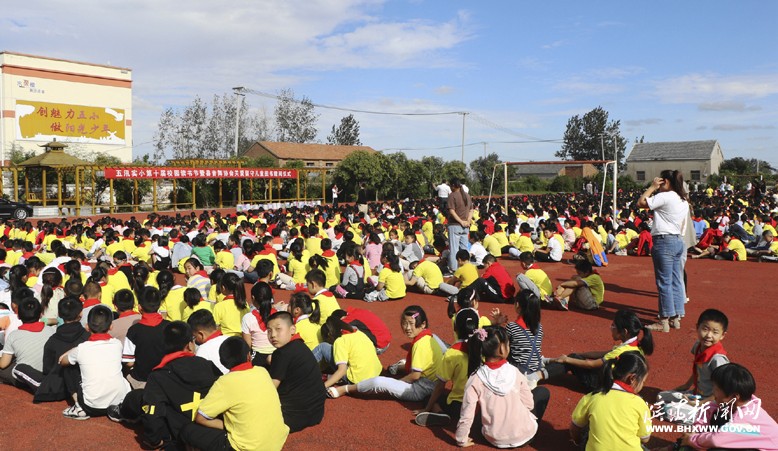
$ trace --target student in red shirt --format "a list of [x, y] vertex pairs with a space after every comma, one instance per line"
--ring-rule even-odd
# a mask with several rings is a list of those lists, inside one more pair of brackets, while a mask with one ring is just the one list
[[481, 278], [477, 280], [470, 285], [476, 292], [479, 300], [491, 302], [511, 302], [515, 293], [515, 286], [513, 280], [508, 272], [492, 255], [486, 255], [483, 260], [485, 270]]

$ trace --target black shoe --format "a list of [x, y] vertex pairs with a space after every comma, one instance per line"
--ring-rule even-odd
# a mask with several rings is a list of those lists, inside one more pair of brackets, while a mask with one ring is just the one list
[[121, 414], [121, 405], [109, 405], [106, 411], [106, 415], [110, 420], [115, 422], [120, 423], [124, 421], [124, 419]]

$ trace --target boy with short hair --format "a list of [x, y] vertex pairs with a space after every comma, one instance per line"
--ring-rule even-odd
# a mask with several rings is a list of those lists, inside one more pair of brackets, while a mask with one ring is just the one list
[[62, 367], [59, 363], [59, 359], [63, 354], [89, 339], [91, 334], [82, 325], [80, 321], [83, 309], [81, 301], [77, 298], [72, 296], [66, 296], [58, 302], [58, 314], [64, 323], [58, 327], [55, 332], [46, 342], [43, 349], [43, 379], [35, 394], [34, 402], [60, 401], [75, 393], [81, 380], [78, 367]]
[[553, 292], [553, 287], [549, 277], [542, 269], [535, 267], [535, 259], [531, 252], [522, 252], [519, 257], [524, 273], [516, 275], [516, 281], [520, 290], [528, 289], [534, 293], [539, 299], [543, 300]]
[[159, 365], [154, 368], [149, 376], [145, 389], [131, 391], [120, 404], [111, 405], [108, 409], [108, 418], [119, 423], [123, 421], [132, 422], [141, 420], [143, 425], [143, 442], [147, 449], [179, 449], [184, 446], [179, 441], [179, 432], [185, 425], [190, 423], [195, 415], [201, 398], [205, 396], [221, 373], [210, 361], [195, 356], [191, 330], [187, 324], [181, 321], [174, 321], [163, 328], [164, 349], [166, 353]]
[[603, 301], [605, 288], [602, 280], [600, 276], [593, 268], [592, 264], [587, 260], [582, 260], [575, 263], [576, 274], [573, 278], [567, 281], [560, 283], [553, 295], [546, 298], [545, 301], [553, 304], [564, 310], [568, 310], [570, 304], [584, 310], [596, 310]]
[[113, 337], [119, 339], [123, 345], [130, 327], [137, 323], [142, 319], [142, 315], [134, 310], [135, 304], [135, 298], [133, 293], [129, 290], [120, 290], [114, 294], [113, 303], [115, 310], [118, 314], [118, 318], [114, 320], [110, 333]]
[[297, 333], [291, 314], [287, 312], [276, 312], [268, 318], [268, 334], [270, 342], [276, 349], [273, 353], [269, 372], [273, 383], [278, 390], [284, 422], [290, 428], [290, 432], [295, 432], [320, 423], [323, 418], [326, 392], [322, 379], [320, 367], [311, 351]]
[[89, 311], [97, 305], [101, 305], [102, 292], [102, 288], [96, 281], [88, 280], [82, 291], [83, 302], [80, 322], [84, 328], [87, 328], [87, 320]]
[[48, 327], [41, 321], [42, 307], [36, 299], [29, 297], [20, 302], [17, 314], [22, 323], [15, 331], [6, 338], [5, 344], [0, 355], [0, 382], [17, 386], [34, 391], [39, 386], [43, 376], [43, 349], [46, 342], [54, 333], [54, 328]]
[[460, 248], [456, 255], [458, 266], [452, 277], [448, 278], [445, 282], [456, 287], [460, 290], [467, 287], [477, 280], [479, 276], [476, 266], [470, 262], [470, 255], [468, 251]]
[[547, 224], [546, 228], [543, 232], [544, 237], [547, 239], [547, 245], [543, 248], [536, 249], [534, 257], [535, 257], [536, 261], [543, 262], [560, 262], [562, 259], [564, 250], [563, 245], [557, 237], [556, 235], [556, 231], [553, 224]]
[[212, 313], [208, 310], [199, 310], [192, 313], [186, 322], [192, 330], [192, 334], [195, 342], [198, 346], [196, 355], [214, 363], [223, 375], [230, 371], [220, 362], [219, 351], [221, 344], [229, 337], [222, 334], [216, 324]]
[[660, 392], [657, 397], [658, 402], [666, 405], [664, 410], [669, 421], [678, 421], [691, 424], [695, 419], [695, 405], [701, 405], [714, 399], [711, 375], [716, 368], [730, 363], [722, 343], [728, 328], [728, 317], [722, 312], [715, 309], [707, 309], [699, 316], [696, 327], [697, 338], [690, 351], [694, 356], [692, 373], [687, 381], [673, 390]]
[[162, 335], [164, 328], [169, 322], [162, 317], [158, 312], [161, 302], [159, 290], [153, 287], [145, 287], [140, 296], [139, 303], [141, 314], [141, 320], [129, 328], [124, 342], [122, 360], [130, 369], [130, 373], [127, 378], [134, 388], [143, 388], [147, 378], [153, 368], [157, 366], [165, 354]]
[[515, 293], [515, 286], [511, 277], [506, 270], [497, 260], [493, 255], [487, 255], [483, 260], [485, 270], [481, 277], [470, 285], [477, 293], [480, 300], [490, 302], [511, 302]]
[[274, 385], [267, 371], [261, 367], [252, 367], [250, 346], [241, 338], [229, 337], [220, 347], [220, 361], [231, 371], [217, 380], [199, 406], [195, 422], [185, 425], [180, 434], [181, 440], [192, 447], [206, 450], [215, 449], [250, 449], [279, 450], [284, 446], [290, 428], [284, 424], [279, 397]]
[[61, 366], [78, 365], [81, 373], [81, 384], [77, 386], [77, 391], [74, 395], [75, 404], [64, 410], [63, 415], [68, 418], [79, 420], [84, 420], [97, 416], [104, 416], [110, 405], [120, 403], [130, 390], [130, 384], [122, 377], [122, 346], [120, 342], [108, 334], [113, 318], [113, 314], [107, 306], [98, 305], [89, 312], [88, 323], [91, 334], [89, 340], [78, 345], [60, 358]]

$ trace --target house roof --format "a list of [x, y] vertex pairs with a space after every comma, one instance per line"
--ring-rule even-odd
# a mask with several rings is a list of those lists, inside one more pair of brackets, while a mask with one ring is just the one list
[[681, 160], [709, 160], [717, 144], [717, 140], [707, 140], [703, 141], [666, 142], [648, 143], [636, 143], [633, 147], [627, 161]]
[[259, 149], [263, 148], [277, 159], [290, 160], [318, 160], [341, 161], [354, 151], [364, 151], [372, 153], [377, 152], [369, 146], [352, 146], [336, 145], [281, 142], [260, 141], [251, 146], [244, 155], [245, 157], [254, 158], [258, 156]]
[[43, 153], [30, 158], [16, 165], [24, 167], [48, 167], [53, 168], [79, 166], [87, 166], [93, 164], [85, 161], [64, 152], [64, 148], [69, 147], [65, 144], [55, 140], [44, 145], [39, 146], [46, 149]]

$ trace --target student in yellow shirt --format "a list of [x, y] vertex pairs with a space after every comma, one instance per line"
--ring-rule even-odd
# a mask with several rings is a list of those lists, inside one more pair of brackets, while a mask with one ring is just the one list
[[470, 255], [468, 251], [464, 249], [460, 249], [457, 253], [456, 257], [458, 265], [458, 269], [454, 272], [453, 276], [446, 280], [447, 284], [454, 286], [461, 290], [467, 287], [477, 280], [479, 276], [476, 266], [470, 262]]
[[230, 271], [235, 269], [235, 259], [233, 254], [230, 250], [226, 249], [226, 245], [220, 240], [216, 240], [213, 244], [214, 252], [215, 250], [214, 267], [223, 269], [226, 271]]
[[[415, 423], [421, 426], [442, 426], [448, 424], [452, 419], [456, 420], [459, 418], [466, 385], [469, 377], [468, 368], [468, 355], [467, 340], [477, 328], [482, 328], [479, 324], [480, 319], [477, 312], [471, 309], [463, 309], [455, 318], [454, 328], [456, 337], [465, 337], [457, 340], [443, 355], [437, 371], [435, 387], [424, 409], [414, 411], [415, 417]], [[446, 384], [451, 381], [451, 391], [444, 397]]]
[[310, 295], [318, 302], [322, 321], [326, 321], [333, 312], [340, 309], [340, 305], [332, 292], [328, 291], [326, 284], [325, 286], [326, 277], [325, 273], [319, 269], [312, 269], [306, 276], [307, 289]]
[[310, 269], [309, 262], [310, 256], [306, 250], [304, 250], [300, 239], [296, 239], [290, 246], [290, 253], [287, 262], [287, 273], [277, 274], [282, 287], [288, 290], [295, 290], [296, 286], [305, 286], [305, 276]]
[[501, 254], [507, 253], [510, 247], [510, 243], [505, 231], [504, 226], [500, 224], [496, 224], [494, 227], [494, 232], [492, 236], [497, 242], [500, 247]]
[[497, 239], [492, 235], [486, 235], [484, 237], [482, 243], [484, 247], [489, 253], [495, 257], [499, 258], [502, 254], [502, 247]]
[[717, 260], [746, 261], [747, 257], [746, 249], [741, 240], [727, 232], [722, 235], [722, 240], [726, 245], [726, 250], [722, 250], [713, 257]]
[[406, 285], [398, 257], [391, 252], [384, 252], [381, 257], [381, 261], [384, 266], [381, 270], [378, 276], [378, 281], [375, 290], [365, 295], [365, 301], [367, 302], [396, 300], [404, 298], [406, 294]]
[[230, 337], [221, 344], [219, 352], [222, 364], [229, 369], [228, 373], [220, 377], [211, 387], [207, 396], [200, 402], [194, 423], [189, 423], [181, 429], [180, 436], [183, 441], [196, 449], [282, 450], [290, 429], [284, 422], [278, 393], [266, 369], [252, 366], [250, 348], [242, 338]]
[[514, 258], [518, 258], [523, 253], [528, 252], [532, 253], [535, 249], [531, 236], [531, 226], [526, 222], [519, 225], [519, 234], [510, 234], [510, 243], [511, 247], [508, 249], [508, 253]]
[[578, 447], [584, 448], [584, 443], [580, 443], [584, 427], [589, 429], [585, 445], [586, 449], [595, 450], [639, 450], [644, 449], [642, 445], [648, 442], [652, 431], [652, 416], [646, 403], [638, 394], [643, 388], [648, 372], [648, 365], [644, 357], [639, 352], [625, 352], [616, 359], [607, 362], [603, 378], [603, 386], [599, 391], [585, 395], [579, 402], [573, 412], [570, 433], [573, 443]]
[[321, 333], [321, 319], [318, 301], [314, 300], [305, 292], [297, 292], [291, 296], [288, 307], [288, 311], [292, 314], [296, 330], [308, 348], [313, 350], [323, 341]]
[[568, 310], [570, 304], [584, 310], [596, 310], [603, 301], [605, 289], [604, 284], [601, 277], [593, 268], [592, 264], [587, 260], [582, 260], [575, 263], [576, 275], [571, 279], [560, 283], [553, 295], [547, 298], [545, 302], [550, 302], [564, 310]]
[[186, 288], [183, 293], [183, 296], [185, 304], [181, 317], [182, 321], [186, 322], [193, 313], [200, 310], [207, 310], [212, 313], [213, 305], [209, 302], [201, 297], [201, 294], [199, 290], [195, 288]]
[[437, 264], [426, 260], [410, 263], [410, 271], [407, 273], [405, 282], [407, 287], [416, 288], [421, 292], [425, 294], [439, 295], [446, 297], [456, 295], [459, 291], [458, 287], [445, 283], [442, 272]]
[[172, 321], [183, 320], [183, 312], [187, 305], [184, 298], [186, 287], [175, 285], [173, 276], [170, 271], [164, 270], [157, 275], [157, 283], [160, 291], [161, 305], [158, 311], [165, 319]]
[[250, 311], [247, 301], [244, 282], [240, 277], [233, 273], [226, 273], [221, 281], [221, 291], [225, 296], [224, 300], [214, 306], [213, 311], [214, 319], [221, 330], [222, 334], [237, 337], [242, 337], [242, 319], [244, 315]]
[[539, 299], [543, 300], [553, 293], [553, 287], [549, 277], [542, 269], [535, 267], [535, 260], [532, 253], [521, 253], [520, 260], [525, 273], [516, 275], [516, 280], [520, 290], [527, 289], [533, 292]]
[[[420, 306], [412, 305], [405, 308], [401, 317], [401, 327], [407, 336], [412, 342], [405, 360], [402, 364], [406, 375], [400, 379], [378, 376], [358, 381], [351, 381], [353, 384], [336, 387], [327, 384], [329, 397], [335, 398], [347, 394], [363, 393], [386, 394], [402, 401], [413, 401], [417, 402], [428, 398], [432, 393], [436, 385], [438, 368], [443, 356], [443, 350], [436, 336], [427, 328], [428, 322], [426, 313]], [[325, 330], [343, 328], [343, 322], [333, 317], [325, 326]], [[334, 360], [338, 362], [337, 351]]]

